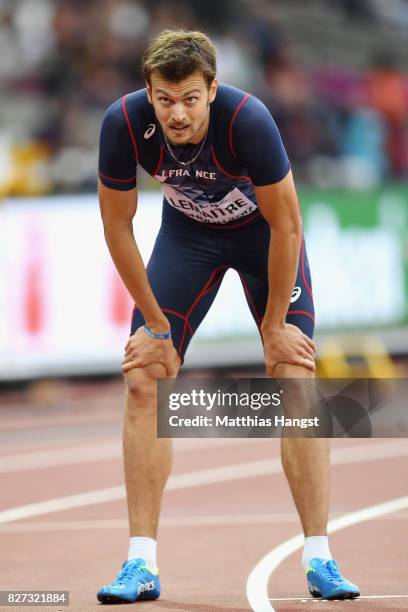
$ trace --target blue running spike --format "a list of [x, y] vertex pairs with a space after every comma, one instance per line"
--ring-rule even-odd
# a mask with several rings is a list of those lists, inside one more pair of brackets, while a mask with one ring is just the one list
[[134, 602], [138, 600], [142, 600], [157, 599], [160, 595], [160, 583], [158, 570], [154, 570], [148, 567], [143, 559], [139, 558], [126, 561], [123, 563], [122, 567], [114, 581], [110, 584], [103, 587], [97, 594], [97, 600], [103, 604], [113, 604]]
[[309, 566], [307, 573], [308, 588], [310, 593], [314, 597], [321, 597], [328, 600], [339, 599], [353, 599], [360, 596], [360, 588], [347, 580], [341, 575], [336, 561], [314, 558], [309, 561]]

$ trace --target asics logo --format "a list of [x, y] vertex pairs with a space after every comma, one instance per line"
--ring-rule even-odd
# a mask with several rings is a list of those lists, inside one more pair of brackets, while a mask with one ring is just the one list
[[301, 294], [302, 289], [298, 286], [295, 286], [292, 292], [292, 297], [291, 295], [290, 303], [297, 301]]
[[144, 138], [147, 139], [151, 138], [151, 137], [154, 133], [156, 129], [156, 125], [154, 124], [149, 124], [144, 134]]
[[139, 584], [138, 589], [138, 595], [146, 591], [149, 591], [154, 590], [155, 586], [154, 580], [149, 582]]

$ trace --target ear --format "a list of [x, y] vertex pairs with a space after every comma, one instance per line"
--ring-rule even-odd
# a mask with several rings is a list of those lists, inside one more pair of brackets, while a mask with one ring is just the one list
[[150, 84], [146, 81], [145, 80], [146, 87], [146, 89], [148, 100], [152, 105], [152, 93]]
[[218, 80], [216, 79], [214, 79], [211, 84], [210, 86], [209, 93], [209, 103], [212, 103], [216, 97], [218, 85]]

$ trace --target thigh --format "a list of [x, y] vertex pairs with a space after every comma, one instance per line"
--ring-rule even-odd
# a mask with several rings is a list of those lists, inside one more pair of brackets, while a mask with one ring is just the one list
[[[150, 259], [147, 268], [148, 279], [160, 307], [170, 322], [173, 342], [176, 349], [182, 360], [189, 344], [196, 330], [208, 311], [215, 297], [227, 267], [224, 262], [218, 241], [212, 241], [210, 236], [198, 233], [184, 233], [182, 237], [178, 232], [173, 233], [167, 228], [162, 228], [159, 233]], [[145, 322], [142, 315], [136, 304], [132, 319], [132, 333]]]
[[[253, 246], [249, 248], [247, 257], [245, 257], [245, 249], [241, 249], [241, 259], [239, 267], [237, 268], [251, 313], [258, 327], [260, 327], [265, 311], [268, 298], [268, 263], [269, 241], [269, 228], [258, 231]], [[315, 317], [310, 270], [304, 239], [302, 240], [296, 280], [286, 318], [286, 322], [296, 326], [309, 337], [313, 338]]]

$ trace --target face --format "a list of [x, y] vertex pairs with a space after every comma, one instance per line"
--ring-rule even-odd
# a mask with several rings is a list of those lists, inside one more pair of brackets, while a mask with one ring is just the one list
[[190, 143], [198, 143], [203, 138], [208, 126], [210, 105], [215, 98], [218, 82], [214, 79], [209, 90], [202, 73], [197, 72], [178, 83], [166, 81], [158, 72], [151, 74], [151, 85], [146, 83], [148, 99], [152, 103], [158, 120], [168, 140], [175, 145], [184, 145]]

